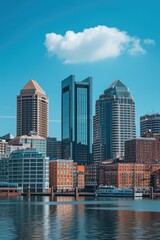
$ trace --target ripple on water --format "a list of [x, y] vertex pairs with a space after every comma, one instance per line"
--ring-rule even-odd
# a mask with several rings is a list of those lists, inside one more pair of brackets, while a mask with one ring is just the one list
[[29, 199], [25, 197], [15, 199], [0, 199], [0, 239], [44, 239], [81, 239], [118, 239], [122, 240], [129, 239], [160, 239], [160, 200], [140, 200], [104, 199], [99, 200], [92, 198], [79, 198], [76, 202], [74, 198], [56, 198], [51, 202], [49, 197], [32, 197]]

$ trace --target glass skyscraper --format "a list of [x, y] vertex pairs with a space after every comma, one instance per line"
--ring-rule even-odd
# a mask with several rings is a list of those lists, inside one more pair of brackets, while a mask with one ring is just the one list
[[81, 165], [85, 165], [91, 163], [92, 153], [92, 79], [93, 78], [89, 77], [84, 80], [80, 82], [75, 82], [75, 77], [76, 76], [72, 75], [62, 81], [62, 111], [61, 115], [62, 119], [61, 129], [62, 139], [62, 158], [67, 159], [71, 159]]
[[109, 86], [99, 98], [96, 102], [96, 106], [95, 115], [93, 119], [93, 150], [94, 162], [100, 162], [109, 159], [124, 159], [124, 144], [126, 140], [136, 137], [135, 116], [135, 106], [134, 101], [128, 89], [120, 80], [116, 80]]

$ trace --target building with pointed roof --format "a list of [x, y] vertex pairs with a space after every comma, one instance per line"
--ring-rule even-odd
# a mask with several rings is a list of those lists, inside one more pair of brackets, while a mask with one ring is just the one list
[[135, 116], [135, 106], [133, 98], [127, 87], [119, 80], [116, 80], [109, 86], [99, 98], [96, 103], [95, 115], [93, 119], [93, 150], [94, 162], [100, 162], [109, 159], [124, 159], [124, 144], [126, 140], [136, 137]]
[[39, 93], [43, 95], [47, 95], [46, 94], [44, 91], [35, 80], [31, 80], [22, 88], [21, 92], [24, 93], [26, 90], [27, 94], [30, 90], [30, 92], [34, 92]]
[[22, 89], [20, 92], [20, 95], [17, 96], [17, 136], [25, 135], [29, 135], [29, 132], [34, 131], [32, 132], [37, 132], [38, 135], [42, 137], [47, 138], [48, 134], [48, 99], [45, 92], [44, 91], [35, 80], [30, 80]]

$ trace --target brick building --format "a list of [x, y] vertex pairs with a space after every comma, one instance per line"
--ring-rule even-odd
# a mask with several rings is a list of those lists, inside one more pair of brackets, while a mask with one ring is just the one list
[[125, 142], [125, 162], [145, 163], [151, 163], [160, 162], [160, 136], [151, 134], [146, 134], [146, 137], [142, 138], [139, 138], [128, 140]]
[[155, 189], [160, 190], [160, 169], [158, 169], [158, 170], [153, 172], [151, 175], [151, 184], [154, 188]]
[[128, 163], [118, 163], [116, 164], [103, 164], [99, 166], [99, 184], [106, 185], [113, 185], [117, 187], [134, 187], [132, 186], [139, 187], [149, 187], [150, 185], [152, 171], [153, 172], [159, 169], [160, 169], [160, 164], [148, 164]]
[[77, 166], [77, 185], [78, 189], [84, 189], [85, 187], [85, 166]]
[[98, 163], [94, 163], [96, 164], [93, 164], [85, 166], [85, 185], [86, 189], [93, 189], [97, 187], [98, 183], [98, 175], [99, 167], [98, 169], [99, 164]]
[[57, 160], [51, 160], [49, 163], [49, 177], [50, 187], [53, 187], [55, 191], [68, 191], [73, 190], [73, 160], [67, 160], [59, 159]]

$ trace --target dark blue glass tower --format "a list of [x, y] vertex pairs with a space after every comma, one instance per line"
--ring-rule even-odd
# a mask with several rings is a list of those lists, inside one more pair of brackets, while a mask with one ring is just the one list
[[80, 82], [75, 82], [75, 76], [72, 75], [62, 81], [62, 111], [61, 115], [62, 119], [61, 129], [62, 139], [62, 157], [65, 159], [72, 159], [80, 165], [85, 165], [91, 163], [92, 153], [92, 79], [93, 78], [89, 77], [84, 80]]

